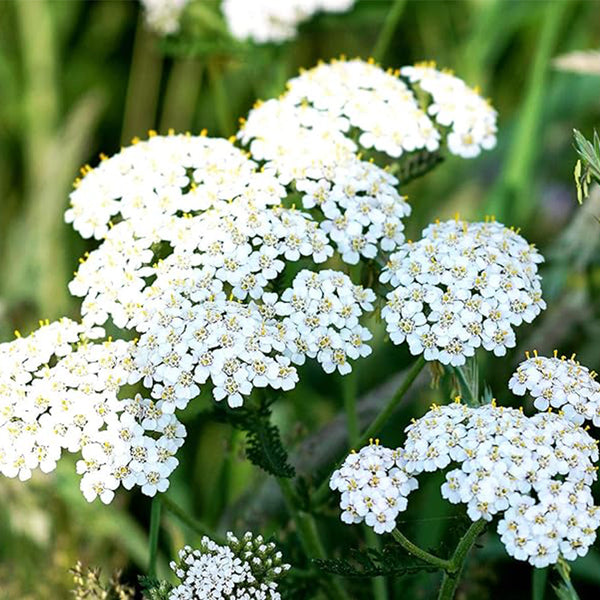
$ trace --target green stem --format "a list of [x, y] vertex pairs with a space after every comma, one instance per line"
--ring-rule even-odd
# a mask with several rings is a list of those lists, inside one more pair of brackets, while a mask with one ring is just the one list
[[182, 508], [166, 495], [161, 496], [161, 502], [166, 510], [175, 516], [184, 524], [197, 534], [202, 536], [207, 535], [216, 542], [220, 544], [220, 541], [210, 530], [206, 525], [195, 519], [185, 512]]
[[360, 438], [357, 446], [360, 447], [366, 444], [373, 436], [378, 433], [395, 410], [414, 381], [424, 367], [426, 362], [422, 354], [413, 365], [400, 386], [381, 413], [375, 418]]
[[380, 61], [384, 58], [405, 6], [407, 0], [396, 0], [388, 13], [378, 38], [372, 52], [372, 56], [376, 61]]
[[[357, 449], [363, 446], [378, 432], [379, 432], [396, 408], [413, 382], [426, 364], [422, 354], [411, 368], [400, 386], [383, 410], [371, 423], [367, 429], [359, 439], [356, 445]], [[321, 484], [313, 496], [313, 502], [316, 507], [326, 500], [329, 494], [329, 475]], [[340, 460], [335, 464], [335, 468], [339, 468]]]
[[412, 555], [440, 569], [447, 571], [452, 569], [453, 565], [452, 561], [440, 558], [424, 550], [409, 540], [396, 528], [392, 531], [392, 535], [397, 542]]
[[[295, 523], [301, 544], [307, 556], [311, 559], [317, 558], [322, 559], [326, 558], [325, 550], [319, 537], [316, 525], [312, 515], [298, 508], [297, 496], [289, 479], [285, 478], [277, 478], [280, 487], [287, 507]], [[325, 593], [330, 600], [345, 600], [347, 596], [341, 584], [337, 579], [332, 577], [324, 589]]]
[[539, 568], [533, 568], [532, 577], [532, 600], [544, 600], [549, 568], [537, 569]]
[[356, 376], [356, 372], [354, 371], [343, 377], [342, 382], [344, 405], [347, 420], [348, 436], [350, 446], [354, 447], [358, 440], [360, 433], [357, 408], [357, 400], [356, 393], [357, 387]]
[[[373, 600], [387, 600], [388, 594], [386, 578], [382, 576], [372, 578], [372, 584]], [[368, 546], [377, 548], [379, 551], [382, 545], [381, 540], [381, 536], [375, 533], [371, 527], [364, 525], [365, 535], [365, 540]]]
[[152, 578], [156, 576], [156, 570], [158, 551], [158, 543], [160, 527], [161, 501], [157, 495], [153, 498], [151, 506], [151, 513], [149, 539], [149, 558], [148, 575]]
[[471, 525], [459, 542], [450, 563], [450, 568], [445, 571], [438, 596], [438, 600], [453, 600], [463, 569], [466, 557], [476, 540], [486, 527], [487, 523], [485, 520], [479, 520]]
[[455, 367], [454, 371], [458, 378], [460, 382], [462, 390], [464, 390], [464, 394], [465, 395], [461, 394], [469, 406], [476, 404], [476, 399], [474, 398], [472, 390], [462, 367]]

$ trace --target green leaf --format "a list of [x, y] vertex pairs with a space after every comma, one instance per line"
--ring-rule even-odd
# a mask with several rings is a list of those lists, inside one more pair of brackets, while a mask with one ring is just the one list
[[295, 474], [295, 469], [288, 461], [288, 454], [282, 443], [279, 429], [270, 422], [271, 411], [266, 405], [256, 409], [239, 408], [232, 410], [217, 410], [215, 416], [218, 421], [225, 422], [246, 433], [246, 457], [254, 464], [268, 473], [277, 477], [292, 478]]
[[381, 551], [370, 548], [363, 551], [351, 548], [349, 557], [344, 559], [314, 559], [314, 564], [322, 571], [330, 574], [353, 578], [370, 578], [380, 576], [400, 576], [413, 574], [424, 571], [434, 572], [438, 569], [408, 554], [400, 547], [396, 545], [386, 545]]

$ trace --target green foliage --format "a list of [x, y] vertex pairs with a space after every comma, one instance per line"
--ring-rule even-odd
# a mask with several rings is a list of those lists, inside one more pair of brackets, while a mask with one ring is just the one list
[[440, 151], [431, 152], [427, 151], [418, 151], [411, 154], [405, 158], [403, 156], [403, 161], [392, 166], [392, 170], [394, 174], [403, 186], [412, 181], [425, 175], [441, 164], [445, 160]]
[[144, 600], [168, 600], [170, 592], [174, 588], [171, 584], [165, 581], [160, 581], [154, 578], [144, 576], [139, 577], [139, 582], [143, 592]]
[[598, 182], [600, 182], [600, 138], [594, 129], [593, 142], [588, 141], [583, 134], [575, 129], [574, 131], [575, 147], [577, 152], [580, 157], [576, 164], [574, 172], [575, 181], [577, 189], [577, 198], [580, 205], [585, 197], [586, 199], [589, 194], [589, 185], [593, 177]]
[[295, 469], [288, 461], [288, 454], [282, 442], [279, 430], [270, 420], [271, 412], [268, 405], [264, 404], [255, 410], [244, 407], [234, 409], [216, 410], [214, 414], [216, 419], [221, 422], [227, 423], [246, 434], [246, 455], [248, 460], [268, 473], [276, 477], [292, 478], [295, 474]]
[[135, 592], [133, 588], [121, 582], [119, 572], [113, 575], [108, 583], [101, 582], [100, 570], [95, 568], [85, 568], [79, 561], [71, 571], [73, 576], [75, 587], [72, 591], [73, 597], [77, 600], [134, 600]]
[[398, 577], [417, 573], [438, 570], [429, 564], [408, 554], [399, 545], [386, 545], [380, 550], [369, 548], [365, 550], [351, 549], [348, 558], [342, 559], [317, 559], [313, 561], [318, 568], [327, 573], [352, 578], [370, 578], [380, 576], [389, 576]]

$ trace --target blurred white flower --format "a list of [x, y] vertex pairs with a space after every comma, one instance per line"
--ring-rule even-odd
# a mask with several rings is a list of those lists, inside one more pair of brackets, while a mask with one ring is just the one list
[[296, 36], [298, 27], [302, 22], [309, 20], [315, 14], [319, 12], [344, 12], [350, 10], [356, 0], [222, 0], [222, 11], [231, 34], [239, 40], [250, 40], [258, 44], [273, 42], [280, 43], [291, 39]]
[[180, 17], [185, 7], [189, 0], [141, 0], [144, 10], [146, 22], [149, 29], [162, 36], [177, 33], [180, 27]]

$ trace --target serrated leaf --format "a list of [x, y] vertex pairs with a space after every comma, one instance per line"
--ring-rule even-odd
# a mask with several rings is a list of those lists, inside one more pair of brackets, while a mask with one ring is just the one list
[[231, 410], [218, 410], [215, 414], [217, 420], [228, 423], [237, 429], [245, 432], [247, 445], [246, 450], [246, 456], [254, 464], [268, 473], [277, 477], [292, 478], [295, 474], [295, 469], [288, 461], [288, 454], [282, 442], [279, 430], [270, 420], [271, 412], [266, 405], [257, 410], [242, 408]]
[[330, 574], [353, 578], [369, 578], [381, 576], [392, 576], [396, 577], [424, 571], [436, 571], [437, 569], [429, 564], [407, 554], [403, 549], [396, 545], [386, 545], [382, 550], [368, 549], [363, 551], [356, 549], [351, 549], [348, 558], [342, 559], [314, 559], [314, 563], [320, 570]]

